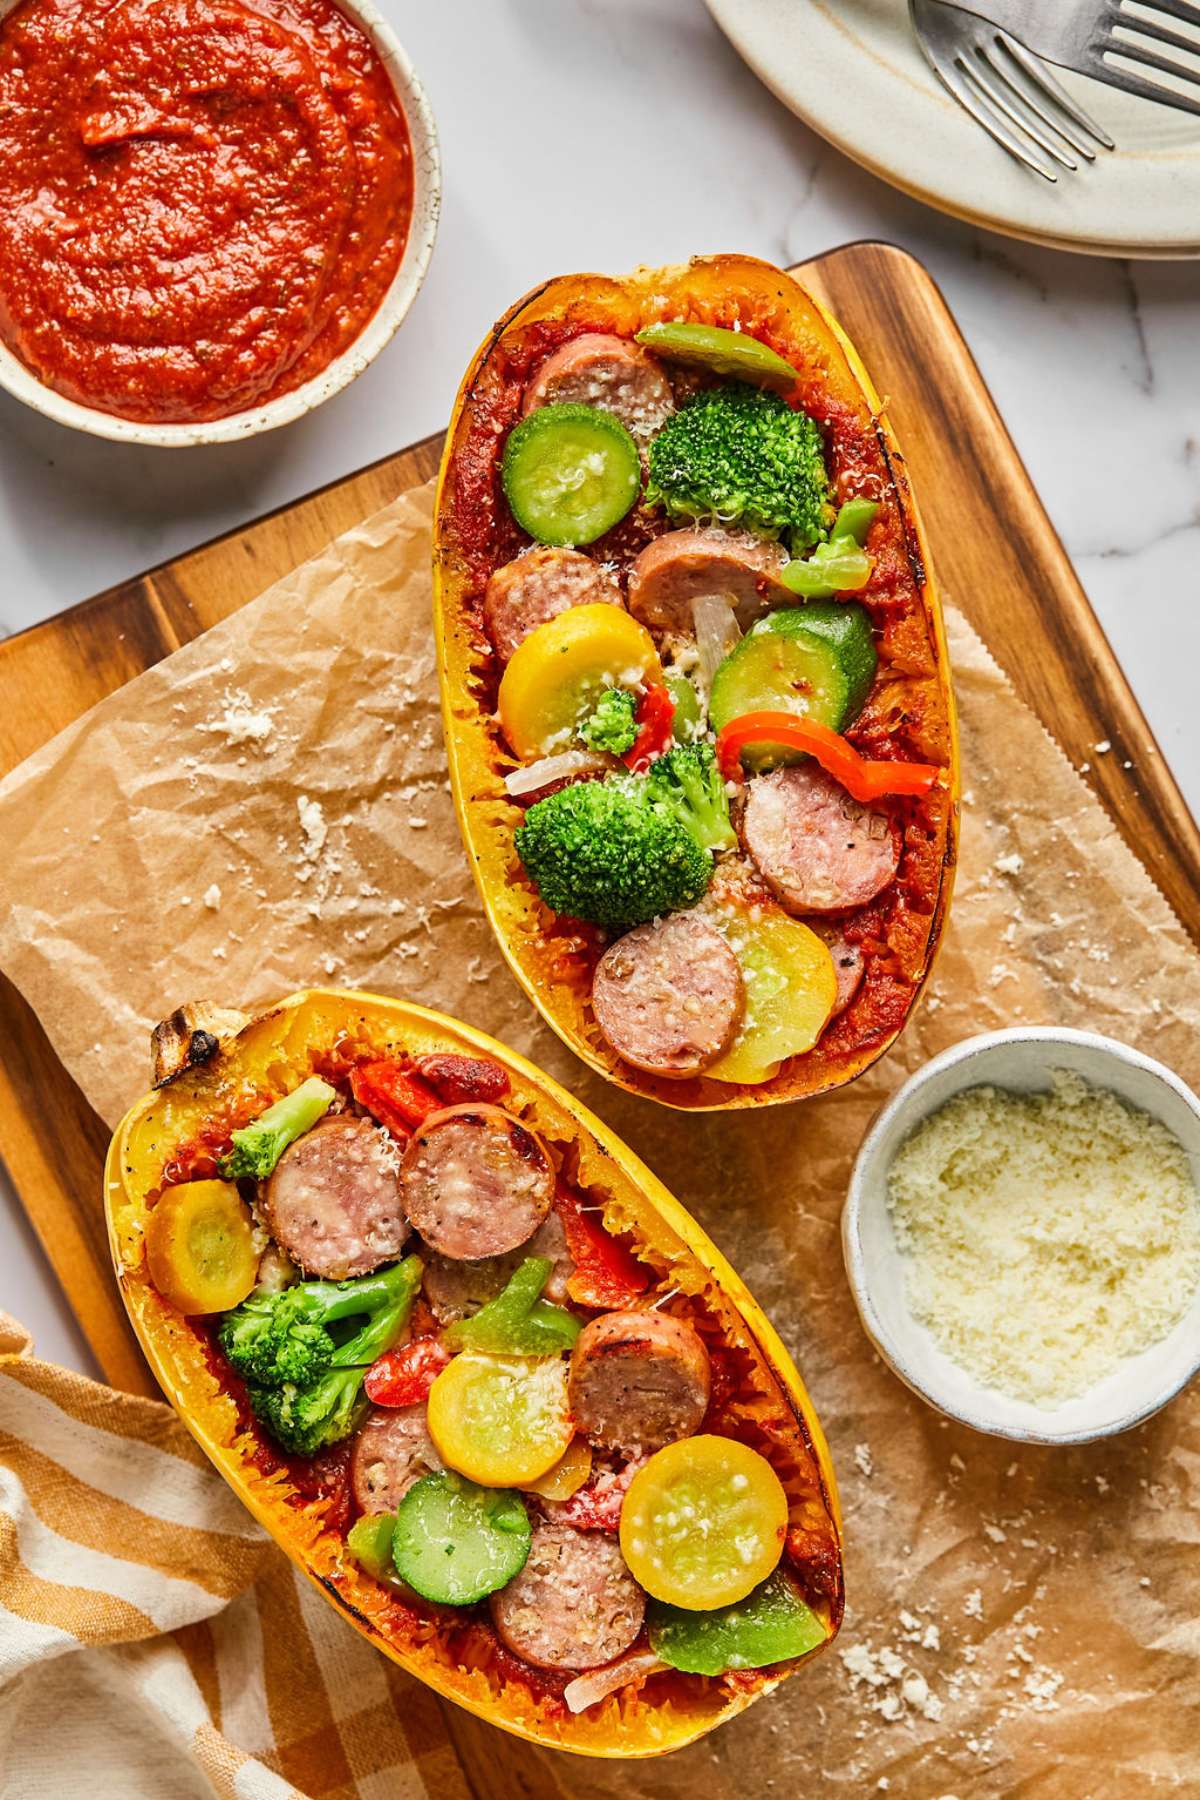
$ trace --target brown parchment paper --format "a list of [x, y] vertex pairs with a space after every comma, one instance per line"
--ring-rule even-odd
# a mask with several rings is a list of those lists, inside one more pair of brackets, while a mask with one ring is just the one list
[[1152, 1052], [1200, 1086], [1200, 958], [1090, 793], [956, 611], [948, 619], [964, 740], [963, 854], [949, 930], [928, 996], [896, 1051], [843, 1094], [787, 1107], [689, 1119], [617, 1091], [583, 1068], [526, 1005], [493, 945], [461, 851], [445, 776], [429, 621], [429, 489], [405, 495], [248, 606], [95, 708], [0, 785], [0, 964], [33, 1005], [65, 1065], [110, 1123], [147, 1084], [147, 1028], [175, 1004], [201, 995], [245, 1007], [314, 981], [380, 987], [451, 1011], [531, 1055], [613, 1124], [678, 1193], [744, 1274], [796, 1355], [830, 1438], [845, 1505], [849, 1610], [837, 1649], [708, 1742], [656, 1763], [616, 1767], [529, 1750], [531, 1793], [741, 1800], [747, 1795], [1029, 1796], [1096, 1800], [1162, 1792], [1200, 1794], [1200, 1387], [1124, 1438], [1064, 1452], [1004, 1444], [943, 1421], [891, 1376], [861, 1334], [844, 1279], [837, 1227], [851, 1159], [872, 1114], [910, 1069], [964, 1035], [1020, 1020], [1098, 1027]]

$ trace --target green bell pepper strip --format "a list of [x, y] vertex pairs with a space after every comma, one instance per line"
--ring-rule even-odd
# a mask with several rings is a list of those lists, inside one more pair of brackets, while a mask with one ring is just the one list
[[780, 580], [792, 592], [805, 599], [826, 599], [842, 593], [859, 591], [867, 585], [873, 569], [873, 559], [852, 537], [831, 537], [827, 543], [819, 544], [808, 559], [794, 559], [786, 563], [780, 574]]
[[831, 539], [849, 537], [861, 546], [865, 543], [869, 529], [879, 511], [878, 503], [859, 497], [850, 500], [843, 504], [838, 513], [830, 534]]
[[793, 1583], [778, 1569], [743, 1601], [712, 1611], [691, 1611], [652, 1601], [648, 1633], [651, 1648], [663, 1662], [683, 1672], [715, 1676], [731, 1669], [752, 1669], [766, 1667], [804, 1655], [826, 1640], [829, 1632], [820, 1618], [800, 1597]]
[[703, 709], [694, 683], [684, 674], [668, 672], [664, 678], [664, 684], [675, 705], [672, 723], [672, 733], [676, 742], [685, 743], [694, 741], [703, 734], [704, 720]]
[[572, 1348], [582, 1326], [568, 1310], [543, 1301], [540, 1297], [554, 1265], [548, 1258], [530, 1257], [525, 1259], [501, 1292], [471, 1317], [450, 1324], [441, 1338], [448, 1348], [498, 1355], [552, 1356]]
[[358, 1564], [376, 1580], [383, 1581], [394, 1579], [396, 1574], [393, 1558], [393, 1541], [397, 1520], [394, 1512], [361, 1516], [350, 1529], [346, 1542], [351, 1555]]
[[695, 322], [660, 321], [643, 328], [636, 333], [636, 341], [659, 355], [721, 375], [759, 383], [784, 390], [791, 389], [800, 378], [800, 372], [768, 346], [749, 334]]

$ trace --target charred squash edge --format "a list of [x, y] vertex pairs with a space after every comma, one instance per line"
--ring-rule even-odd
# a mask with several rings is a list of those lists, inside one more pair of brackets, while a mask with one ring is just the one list
[[[196, 1334], [151, 1286], [139, 1246], [149, 1195], [161, 1181], [162, 1151], [175, 1149], [173, 1117], [198, 1122], [213, 1103], [222, 1074], [258, 1074], [296, 1057], [295, 1072], [306, 1047], [357, 1024], [419, 1046], [482, 1056], [503, 1065], [513, 1082], [513, 1104], [546, 1108], [537, 1123], [583, 1158], [579, 1178], [592, 1190], [600, 1189], [655, 1257], [701, 1278], [692, 1290], [701, 1295], [710, 1281], [732, 1307], [782, 1395], [816, 1469], [821, 1501], [838, 1543], [838, 1591], [830, 1605], [830, 1634], [817, 1656], [836, 1637], [842, 1614], [842, 1526], [835, 1476], [823, 1432], [802, 1381], [784, 1346], [737, 1274], [684, 1208], [621, 1140], [559, 1085], [518, 1054], [469, 1026], [415, 1004], [359, 991], [308, 988], [255, 1017], [212, 1065], [181, 1075], [171, 1088], [147, 1094], [132, 1107], [114, 1133], [105, 1171], [105, 1215], [112, 1259], [129, 1320], [153, 1373], [188, 1430], [261, 1525], [303, 1573], [365, 1637], [398, 1665], [479, 1717], [533, 1743], [599, 1757], [650, 1757], [681, 1747], [726, 1721], [798, 1670], [763, 1671], [760, 1683], [717, 1704], [673, 1697], [665, 1707], [636, 1699], [622, 1712], [611, 1698], [587, 1714], [546, 1719], [532, 1700], [510, 1717], [494, 1694], [481, 1695], [479, 1675], [421, 1664], [423, 1652], [400, 1649], [355, 1602], [357, 1574], [340, 1555], [340, 1538], [272, 1490], [278, 1478], [252, 1466], [233, 1418], [235, 1404], [220, 1386]], [[155, 1109], [162, 1115], [162, 1137], [137, 1147], [138, 1128], [160, 1130]], [[669, 1250], [651, 1227], [661, 1223], [682, 1248]], [[377, 1595], [376, 1585], [363, 1577], [363, 1597]]]
[[[588, 1065], [622, 1088], [683, 1111], [721, 1111], [807, 1098], [848, 1085], [884, 1054], [907, 1024], [930, 973], [943, 935], [956, 866], [960, 780], [957, 722], [943, 618], [925, 537], [901, 452], [881, 400], [857, 351], [835, 318], [787, 272], [753, 258], [729, 255], [699, 258], [673, 269], [637, 271], [622, 280], [597, 274], [557, 277], [531, 290], [496, 323], [472, 359], [459, 390], [445, 444], [435, 499], [433, 546], [434, 624], [446, 745], [455, 809], [480, 897], [507, 964], [547, 1024]], [[820, 1047], [786, 1065], [772, 1081], [757, 1085], [723, 1084], [704, 1077], [680, 1084], [639, 1071], [585, 1034], [583, 1001], [562, 983], [552, 992], [521, 948], [518, 906], [529, 906], [524, 888], [516, 902], [497, 847], [497, 821], [513, 812], [502, 785], [502, 765], [483, 746], [489, 742], [486, 716], [468, 690], [468, 674], [480, 661], [480, 642], [461, 604], [462, 579], [443, 533], [443, 513], [453, 465], [481, 371], [506, 334], [531, 311], [535, 317], [558, 317], [587, 302], [590, 291], [617, 295], [648, 276], [673, 278], [697, 271], [747, 291], [751, 284], [798, 309], [808, 307], [845, 361], [847, 373], [870, 412], [879, 449], [901, 519], [909, 565], [931, 635], [938, 682], [945, 704], [950, 750], [944, 844], [921, 968], [908, 1008], [896, 1028], [872, 1041], [821, 1080]], [[490, 791], [471, 792], [472, 772], [487, 762]]]

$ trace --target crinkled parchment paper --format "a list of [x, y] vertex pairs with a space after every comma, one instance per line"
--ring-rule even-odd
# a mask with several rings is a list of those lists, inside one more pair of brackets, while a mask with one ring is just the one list
[[409, 493], [238, 613], [120, 691], [46, 747], [0, 786], [0, 964], [33, 1005], [69, 1071], [110, 1122], [146, 1085], [148, 1026], [180, 1001], [202, 995], [244, 1007], [312, 982], [373, 986], [449, 1010], [530, 1054], [610, 1121], [673, 1186], [742, 1271], [798, 1358], [832, 1444], [846, 1511], [849, 1611], [837, 1649], [709, 1742], [657, 1763], [613, 1767], [540, 1754], [540, 1792], [724, 1800], [765, 1795], [1021, 1796], [1105, 1800], [1162, 1791], [1200, 1794], [1200, 1388], [1121, 1439], [1065, 1452], [1012, 1446], [945, 1423], [882, 1367], [860, 1331], [843, 1276], [837, 1225], [850, 1162], [871, 1115], [910, 1069], [964, 1035], [1020, 1020], [1098, 1027], [1146, 1049], [1200, 1086], [1200, 959], [1095, 800], [957, 612], [948, 619], [962, 722], [965, 797], [962, 861], [948, 935], [929, 994], [897, 1050], [842, 1095], [789, 1107], [689, 1119], [619, 1092], [583, 1069], [534, 1016], [495, 951], [461, 851], [445, 777], [429, 622], [429, 490]]

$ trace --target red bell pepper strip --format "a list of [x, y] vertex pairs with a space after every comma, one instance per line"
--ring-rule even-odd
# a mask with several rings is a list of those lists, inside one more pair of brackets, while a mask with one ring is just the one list
[[656, 754], [666, 750], [672, 741], [675, 700], [665, 685], [651, 683], [646, 688], [639, 701], [635, 719], [638, 730], [634, 743], [623, 759], [627, 766], [636, 773], [642, 771]]
[[351, 1087], [355, 1099], [403, 1143], [432, 1113], [443, 1110], [446, 1103], [419, 1077], [393, 1059], [382, 1060], [358, 1065], [351, 1074]]
[[481, 1059], [447, 1053], [423, 1056], [416, 1059], [416, 1068], [419, 1074], [435, 1088], [446, 1106], [471, 1102], [496, 1103], [510, 1091], [509, 1075], [497, 1064]]
[[920, 795], [928, 792], [944, 772], [933, 764], [865, 759], [845, 738], [817, 720], [780, 711], [758, 711], [733, 720], [718, 735], [716, 748], [719, 770], [726, 781], [742, 779], [741, 754], [746, 745], [757, 743], [780, 744], [809, 754], [857, 800], [864, 803], [888, 795]]
[[632, 1304], [649, 1284], [649, 1274], [629, 1251], [586, 1212], [580, 1196], [560, 1183], [556, 1194], [555, 1207], [561, 1222], [574, 1269], [566, 1284], [569, 1297], [579, 1305], [604, 1310], [618, 1309]]
[[369, 1368], [364, 1378], [364, 1389], [369, 1399], [376, 1404], [391, 1408], [404, 1407], [426, 1399], [436, 1377], [451, 1359], [451, 1354], [435, 1336], [426, 1336], [413, 1339], [384, 1353]]

